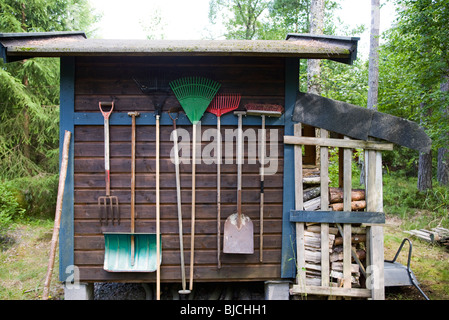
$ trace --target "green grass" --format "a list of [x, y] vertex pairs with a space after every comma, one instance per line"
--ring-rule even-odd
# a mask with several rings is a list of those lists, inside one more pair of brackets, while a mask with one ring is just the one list
[[396, 216], [404, 220], [403, 227], [408, 230], [412, 229], [431, 228], [438, 226], [442, 227], [449, 228], [449, 219], [448, 215], [449, 205], [449, 188], [437, 186], [436, 181], [433, 189], [425, 192], [419, 192], [417, 189], [417, 178], [411, 178], [405, 177], [397, 173], [384, 174], [384, 209], [385, 213]]
[[[411, 240], [413, 245], [411, 267], [421, 285], [421, 287], [431, 300], [449, 300], [449, 251], [443, 247], [425, 242], [403, 232], [408, 230], [419, 229], [430, 229], [437, 226], [449, 228], [448, 212], [449, 208], [449, 188], [437, 186], [435, 181], [433, 190], [422, 192], [417, 191], [417, 178], [410, 178], [397, 173], [388, 173], [383, 176], [384, 186], [384, 209], [387, 219], [387, 224], [385, 230], [385, 259], [392, 259], [402, 240], [407, 237]], [[405, 265], [409, 246], [405, 246], [399, 258], [399, 262]], [[411, 299], [408, 297], [399, 295], [398, 299]]]
[[[13, 240], [8, 241], [8, 245], [5, 245], [0, 253], [0, 300], [28, 300], [41, 299], [48, 262], [53, 225], [53, 221], [49, 220], [34, 220], [24, 223], [15, 223], [8, 232], [6, 236]], [[50, 294], [55, 298], [59, 299], [61, 296], [61, 286], [58, 281], [58, 260], [56, 259], [52, 278]]]

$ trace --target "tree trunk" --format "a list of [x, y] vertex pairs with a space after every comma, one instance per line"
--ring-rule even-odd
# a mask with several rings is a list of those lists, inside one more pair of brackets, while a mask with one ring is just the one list
[[444, 186], [445, 186], [449, 185], [449, 149], [447, 148], [443, 148], [443, 147], [438, 149], [438, 159], [437, 174], [437, 178], [439, 185]]
[[[432, 188], [432, 151], [429, 151], [429, 153], [424, 153], [420, 152], [419, 158], [418, 171], [418, 180], [417, 187], [419, 191], [425, 191]], [[421, 117], [427, 117], [432, 114], [432, 110], [430, 109], [425, 112], [423, 111]], [[421, 102], [420, 106], [422, 110], [424, 110], [425, 104]]]
[[368, 101], [367, 105], [368, 109], [373, 109], [377, 110], [378, 98], [379, 65], [379, 39], [380, 17], [380, 0], [371, 0], [371, 22], [370, 41], [369, 64], [369, 80]]
[[[323, 34], [324, 26], [324, 0], [312, 0], [310, 10], [310, 34]], [[319, 95], [321, 94], [320, 73], [321, 75], [321, 60], [315, 59], [309, 59], [307, 63], [308, 77], [308, 92]]]
[[[439, 185], [444, 186], [449, 185], [449, 149], [444, 147], [438, 149], [437, 176], [437, 178]], [[440, 87], [441, 92], [449, 92], [449, 76], [445, 76], [443, 82]], [[442, 120], [447, 124], [448, 118], [449, 107], [447, 101], [442, 101], [446, 106], [444, 116]], [[445, 133], [447, 139], [449, 135], [449, 132], [446, 131]]]
[[[371, 19], [370, 40], [369, 63], [368, 95], [367, 102], [367, 108], [370, 109], [377, 110], [378, 98], [379, 67], [379, 50], [380, 20], [380, 0], [371, 0]], [[365, 185], [365, 165], [364, 161], [361, 161], [361, 166], [359, 183], [362, 185]]]
[[432, 153], [430, 150], [429, 153], [420, 153], [419, 157], [418, 176], [418, 180], [417, 187], [419, 191], [425, 191], [429, 189], [432, 189]]
[[[321, 95], [321, 60], [317, 59], [308, 59], [307, 62], [307, 91], [312, 94]], [[323, 34], [324, 28], [324, 0], [311, 0], [310, 11], [309, 17], [310, 17], [309, 23], [310, 25], [309, 34]], [[320, 155], [319, 148], [317, 145], [316, 150], [316, 156], [315, 163], [320, 163]], [[318, 128], [315, 131], [315, 136], [319, 137], [320, 133]]]

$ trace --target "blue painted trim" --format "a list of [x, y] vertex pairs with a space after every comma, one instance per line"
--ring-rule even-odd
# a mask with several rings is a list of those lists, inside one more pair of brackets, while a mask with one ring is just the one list
[[361, 223], [370, 224], [385, 224], [385, 214], [381, 212], [370, 212], [362, 211], [358, 212], [348, 211], [307, 211], [291, 210], [290, 217], [290, 222], [304, 222], [327, 223], [344, 223], [357, 224]]
[[[65, 130], [72, 132], [69, 151], [69, 158], [63, 200], [63, 206], [61, 220], [59, 242], [59, 267], [60, 281], [64, 281], [73, 278], [73, 268], [66, 269], [74, 264], [74, 120], [75, 64], [75, 57], [61, 57], [60, 72], [60, 142], [59, 146], [60, 154], [60, 164], [61, 162]], [[70, 270], [67, 274], [65, 271]]]
[[[295, 257], [296, 237], [294, 224], [290, 222], [290, 211], [295, 208], [295, 203], [294, 199], [295, 195], [294, 178], [294, 145], [284, 144], [284, 161], [283, 184], [283, 210], [282, 235], [281, 278], [295, 278], [296, 270]], [[294, 131], [292, 117], [296, 99], [296, 95], [299, 89], [299, 59], [293, 58], [286, 58], [285, 65], [285, 108], [284, 121], [285, 119], [284, 135], [293, 135]]]
[[[104, 119], [100, 112], [94, 112], [90, 113], [73, 113], [74, 125], [104, 125]], [[112, 112], [110, 119], [110, 125], [131, 125], [131, 119], [126, 112]], [[155, 125], [155, 118], [154, 113], [150, 112], [142, 113], [136, 119], [136, 125]], [[238, 118], [231, 113], [221, 116], [221, 125], [237, 125]], [[243, 125], [250, 125], [261, 126], [261, 116], [243, 116]], [[201, 119], [201, 125], [216, 125], [217, 121], [217, 117], [210, 113], [206, 112]], [[266, 126], [280, 126], [284, 125], [284, 115], [278, 118], [274, 118], [266, 117]], [[160, 125], [174, 125], [167, 112], [163, 112], [160, 119]], [[180, 113], [177, 121], [177, 125], [191, 125], [190, 121], [184, 113]]]

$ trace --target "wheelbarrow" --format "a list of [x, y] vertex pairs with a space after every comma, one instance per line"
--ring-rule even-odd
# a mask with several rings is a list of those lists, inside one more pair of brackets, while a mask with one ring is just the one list
[[[404, 238], [400, 246], [393, 259], [394, 260], [384, 260], [384, 283], [385, 287], [400, 286], [409, 286], [413, 285], [427, 301], [429, 299], [419, 286], [419, 283], [416, 277], [412, 271], [410, 267], [411, 258], [412, 252], [412, 243], [408, 238]], [[396, 261], [406, 241], [409, 243], [409, 250], [407, 262], [407, 266], [405, 266]]]

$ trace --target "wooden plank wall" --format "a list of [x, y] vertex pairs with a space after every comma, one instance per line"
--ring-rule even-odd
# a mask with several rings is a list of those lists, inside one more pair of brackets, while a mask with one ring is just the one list
[[[249, 102], [284, 103], [284, 59], [207, 57], [161, 58], [142, 57], [134, 58], [114, 58], [84, 57], [76, 59], [75, 112], [82, 113], [98, 112], [98, 102], [116, 100], [114, 114], [131, 111], [150, 112], [154, 110], [151, 99], [140, 92], [132, 77], [144, 77], [152, 67], [161, 67], [180, 74], [213, 74], [214, 78], [221, 83], [223, 89], [242, 93], [242, 104]], [[249, 281], [280, 279], [282, 218], [283, 170], [283, 126], [269, 127], [278, 130], [278, 149], [279, 161], [277, 174], [265, 176], [264, 255], [264, 261], [259, 263], [259, 195], [260, 189], [259, 162], [248, 164], [248, 150], [245, 148], [245, 161], [243, 167], [243, 212], [253, 220], [255, 252], [251, 255], [221, 254], [222, 268], [217, 269], [216, 176], [216, 165], [202, 163], [196, 165], [196, 195], [195, 254], [194, 281]], [[149, 282], [155, 281], [155, 273], [111, 273], [103, 270], [104, 248], [103, 232], [130, 232], [131, 130], [131, 117], [128, 125], [110, 125], [111, 176], [111, 194], [118, 196], [121, 214], [121, 226], [101, 226], [99, 220], [100, 210], [97, 204], [98, 197], [105, 195], [103, 125], [76, 125], [74, 132], [74, 200], [75, 265], [80, 267], [80, 281]], [[161, 278], [162, 282], [178, 282], [181, 278], [176, 196], [175, 167], [169, 158], [173, 143], [170, 139], [171, 125], [161, 125], [161, 155], [160, 166], [162, 255]], [[136, 232], [155, 233], [155, 125], [137, 125], [136, 164]], [[189, 275], [191, 192], [191, 164], [181, 164], [183, 224], [186, 274]], [[237, 164], [221, 165], [222, 196], [221, 223], [222, 228], [227, 217], [236, 211], [236, 198]], [[172, 93], [163, 110], [179, 105]], [[222, 135], [228, 129], [235, 129], [236, 125], [222, 125]], [[202, 133], [215, 125], [202, 125]], [[191, 125], [177, 126], [191, 132]], [[250, 127], [257, 132], [258, 126], [244, 126], [244, 130]], [[209, 142], [202, 142], [203, 147]]]

